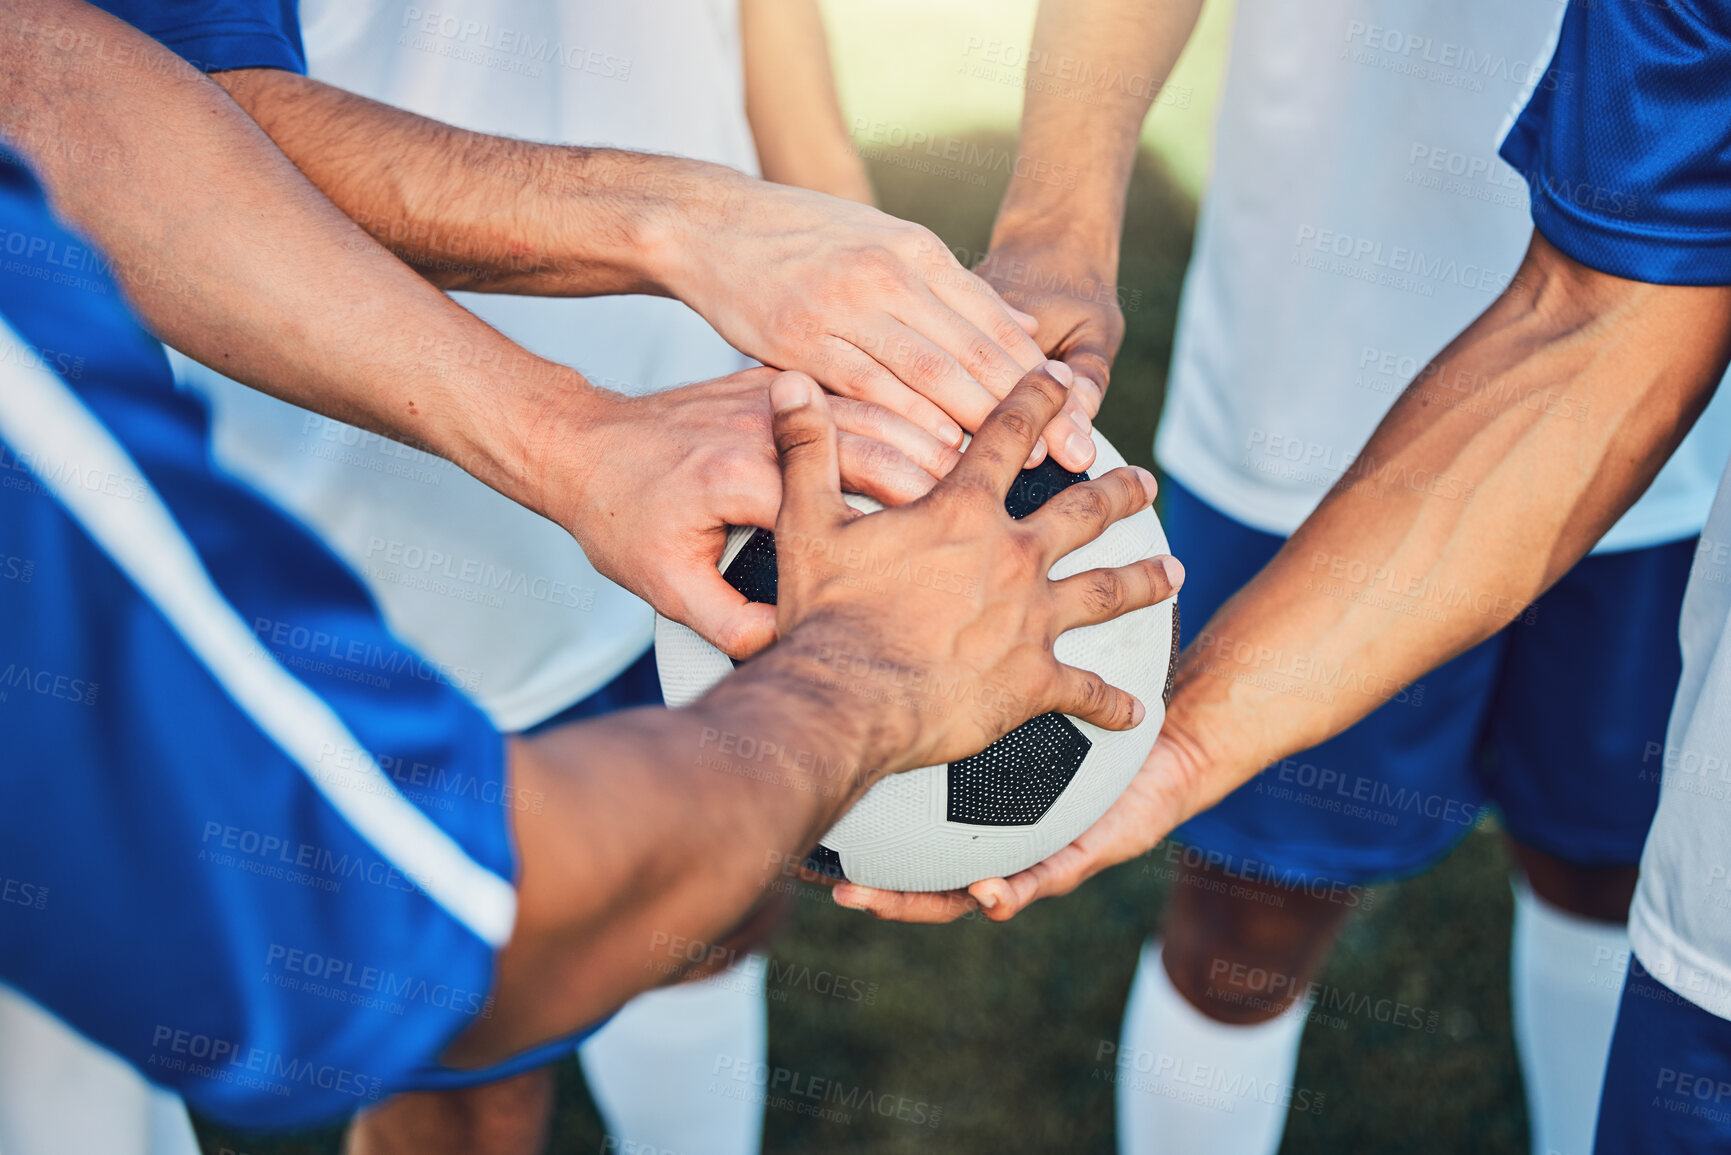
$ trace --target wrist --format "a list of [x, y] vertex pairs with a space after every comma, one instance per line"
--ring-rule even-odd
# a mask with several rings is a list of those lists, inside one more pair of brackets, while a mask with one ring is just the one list
[[702, 265], [701, 254], [708, 239], [725, 233], [735, 201], [751, 178], [721, 165], [670, 157], [634, 157], [634, 179], [640, 191], [632, 197], [630, 246], [634, 270], [655, 293], [688, 302], [691, 287]]
[[807, 629], [809, 622], [752, 659], [690, 707], [710, 741], [739, 749], [728, 752], [756, 760], [766, 779], [773, 779], [822, 805], [822, 823], [831, 824], [890, 770], [909, 768], [890, 762], [894, 752], [911, 748], [914, 736], [895, 727], [891, 711], [850, 683], [844, 668], [838, 668], [838, 655], [849, 655], [848, 630]]
[[1115, 289], [1119, 263], [1119, 227], [1116, 220], [1086, 219], [1086, 214], [1071, 215], [1057, 208], [1047, 209], [1025, 204], [1013, 207], [1007, 202], [994, 225], [987, 258], [978, 271], [996, 285], [1013, 288], [1087, 280]]
[[993, 226], [988, 251], [1039, 251], [1060, 257], [1067, 265], [1078, 266], [1115, 278], [1118, 268], [1123, 210], [1121, 197], [1116, 204], [1090, 203], [1090, 198], [1078, 197], [1059, 188], [1016, 177], [1011, 184]]
[[604, 464], [599, 448], [616, 412], [631, 402], [629, 398], [592, 385], [577, 370], [541, 359], [512, 346], [472, 393], [472, 418], [466, 423], [472, 457], [455, 463], [505, 496], [571, 531], [578, 522], [591, 475]]

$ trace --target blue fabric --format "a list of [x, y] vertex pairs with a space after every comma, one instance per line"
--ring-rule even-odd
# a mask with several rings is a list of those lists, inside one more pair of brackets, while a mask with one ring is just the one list
[[[1405, 688], [1349, 731], [1271, 767], [1174, 833], [1231, 872], [1294, 886], [1322, 882], [1358, 885], [1418, 873], [1445, 853], [1474, 825], [1483, 806], [1494, 804], [1513, 837], [1570, 862], [1586, 865], [1636, 862], [1657, 804], [1662, 738], [1681, 668], [1677, 621], [1695, 545], [1693, 540], [1585, 558], [1508, 628]], [[1250, 528], [1217, 511], [1175, 481], [1166, 479], [1163, 522], [1174, 552], [1186, 565], [1182, 621], [1186, 646], [1217, 609], [1273, 556], [1285, 539]], [[1318, 558], [1308, 580], [1348, 587]]]
[[98, 0], [96, 5], [156, 39], [204, 72], [260, 67], [274, 68], [305, 74], [306, 66], [296, 0]]
[[[236, 706], [158, 611], [38, 481], [43, 475], [71, 479], [120, 502], [135, 502], [149, 484], [162, 498], [225, 598], [254, 629], [257, 638], [342, 718], [417, 808], [485, 867], [510, 880], [514, 874], [502, 740], [478, 709], [389, 634], [363, 585], [300, 524], [208, 465], [204, 409], [174, 388], [163, 350], [130, 316], [104, 262], [56, 222], [25, 169], [0, 165], [0, 238], [28, 237], [22, 253], [0, 260], [0, 314], [133, 456], [141, 477], [89, 477], [78, 460], [25, 460], [0, 441], [0, 735], [0, 976], [213, 1117], [249, 1127], [301, 1127], [346, 1115], [398, 1089], [486, 1008], [494, 954], [349, 826], [314, 785]], [[320, 779], [340, 790], [352, 753], [334, 749]], [[0, 364], [28, 354], [0, 337]]]
[[556, 727], [623, 710], [647, 706], [661, 706], [665, 704], [660, 683], [654, 648], [651, 646], [609, 682], [587, 697], [523, 732], [529, 735], [539, 734]]
[[1684, 999], [1653, 979], [1637, 959], [1631, 958], [1608, 1057], [1595, 1136], [1594, 1155], [1717, 1155], [1731, 1149], [1731, 1023]]
[[1501, 156], [1528, 179], [1534, 225], [1559, 251], [1598, 271], [1645, 282], [1682, 285], [1731, 284], [1731, 6], [1720, 0], [1637, 2], [1576, 0], [1567, 7], [1552, 65], [1502, 145]]

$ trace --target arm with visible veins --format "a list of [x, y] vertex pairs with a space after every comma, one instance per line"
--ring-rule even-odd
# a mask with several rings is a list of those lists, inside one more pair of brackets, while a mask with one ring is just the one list
[[[646, 293], [675, 297], [696, 311], [736, 348], [772, 367], [805, 371], [833, 392], [883, 405], [953, 446], [1042, 358], [1021, 317], [928, 230], [837, 196], [751, 178], [724, 166], [686, 158], [514, 140], [470, 132], [285, 71], [249, 68], [212, 74], [315, 186], [397, 255], [442, 288], [552, 296]], [[853, 195], [869, 191], [834, 153], [848, 146], [831, 91], [826, 102], [802, 87], [827, 79], [827, 69], [766, 78], [761, 58], [748, 88], [771, 172]], [[754, 9], [747, 48], [757, 57], [776, 42], [809, 54], [823, 46], [815, 12], [805, 24], [765, 32]], [[761, 102], [802, 92], [809, 107], [772, 116]], [[1087, 461], [1060, 444], [1060, 461], [1084, 469]], [[817, 140], [827, 161], [795, 153]]]
[[[942, 763], [980, 750], [1027, 718], [1054, 708], [1117, 731], [1133, 726], [1146, 714], [1139, 702], [1088, 673], [1058, 664], [1051, 651], [1058, 634], [1163, 600], [1174, 591], [1157, 559], [1051, 582], [1051, 565], [1113, 522], [1149, 505], [1153, 476], [1127, 467], [1066, 490], [1023, 521], [1011, 521], [1002, 503], [1040, 429], [1059, 409], [1068, 391], [1037, 370], [989, 417], [955, 471], [918, 502], [857, 518], [841, 497], [833, 432], [821, 390], [797, 373], [778, 377], [776, 431], [788, 493], [777, 524], [780, 642], [686, 709], [634, 711], [511, 743], [513, 788], [547, 800], [541, 813], [513, 812], [520, 867], [518, 927], [499, 960], [493, 1015], [471, 1026], [447, 1058], [476, 1065], [573, 1030], [668, 977], [670, 958], [654, 948], [674, 935], [710, 944], [726, 938], [788, 862], [799, 862], [825, 831], [882, 774]], [[902, 557], [914, 569], [939, 563], [976, 576], [967, 597], [918, 584], [857, 582], [860, 557]], [[1010, 692], [922, 703], [920, 691], [884, 693], [885, 670], [897, 685], [981, 685]], [[746, 745], [786, 756], [744, 757]]]
[[[1043, 350], [1104, 390], [1125, 329], [1116, 289], [1127, 190], [1145, 118], [1195, 26], [1202, 0], [1041, 0], [1029, 56], [1047, 73], [1074, 74], [1076, 81], [1031, 83], [1026, 86], [1017, 161], [993, 229], [989, 253], [979, 272], [1012, 303], [1038, 318], [1037, 336]], [[1098, 411], [1099, 395], [1094, 396], [1090, 416]]]
[[[0, 1], [0, 133], [33, 164], [58, 212], [102, 248], [130, 302], [154, 334], [195, 359], [265, 393], [445, 456], [499, 492], [570, 530], [599, 571], [738, 657], [773, 639], [773, 616], [726, 586], [716, 569], [728, 525], [773, 525], [781, 484], [769, 435], [766, 368], [631, 399], [593, 386], [575, 371], [529, 354], [452, 301], [371, 239], [312, 185], [220, 88], [138, 30], [78, 0]], [[894, 503], [918, 495], [955, 462], [955, 453], [902, 419], [858, 401], [838, 402], [843, 467], [852, 487]], [[109, 166], [85, 163], [91, 154], [124, 160]]]
[[[1207, 622], [1180, 660], [1164, 727], [1151, 756], [1120, 800], [1078, 840], [1030, 870], [937, 899], [838, 885], [836, 899], [894, 918], [944, 922], [979, 902], [993, 919], [1007, 919], [1036, 899], [1068, 892], [1098, 871], [1147, 851], [1181, 823], [1215, 803], [1270, 764], [1346, 730], [1426, 672], [1503, 628], [1575, 564], [1646, 489], [1711, 398], [1731, 357], [1731, 288], [1652, 285], [1597, 272], [1565, 256], [1537, 233], [1511, 286], [1413, 380], [1343, 477], [1264, 569]], [[1378, 595], [1377, 582], [1392, 573], [1403, 591], [1470, 591], [1467, 602], [1440, 615], [1403, 612]]]

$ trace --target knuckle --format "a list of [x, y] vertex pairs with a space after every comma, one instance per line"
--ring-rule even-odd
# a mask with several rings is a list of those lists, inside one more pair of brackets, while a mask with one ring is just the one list
[[1060, 409], [1069, 396], [1068, 391], [1046, 372], [1043, 364], [1030, 370], [1022, 377], [1020, 385], [1037, 393], [1042, 403]]
[[784, 456], [795, 456], [813, 452], [823, 447], [829, 436], [829, 429], [813, 424], [795, 425], [784, 422], [778, 423], [775, 433], [775, 442], [778, 452]]
[[1083, 713], [1092, 715], [1100, 712], [1107, 702], [1107, 688], [1103, 680], [1091, 673], [1084, 673], [1078, 688], [1078, 705]]
[[881, 440], [887, 429], [887, 412], [879, 406], [868, 402], [843, 399], [831, 399], [831, 404], [838, 416], [845, 416], [846, 424], [851, 431]]
[[1007, 406], [1000, 409], [997, 415], [998, 424], [1010, 435], [1031, 445], [1035, 440], [1043, 427], [1026, 409], [1015, 406]]
[[1068, 510], [1075, 519], [1088, 524], [1102, 524], [1111, 516], [1113, 504], [1105, 490], [1090, 485], [1076, 486], [1070, 491], [1075, 495], [1066, 505]]
[[1098, 574], [1088, 583], [1083, 592], [1084, 600], [1089, 609], [1099, 616], [1110, 616], [1119, 611], [1127, 602], [1128, 589], [1121, 575], [1115, 571], [1107, 570]]
[[991, 323], [988, 336], [1001, 349], [1007, 352], [1031, 345], [1033, 340], [1015, 321], [1005, 316]]
[[878, 289], [900, 289], [906, 282], [907, 276], [906, 263], [898, 254], [888, 248], [880, 246], [872, 246], [859, 251], [854, 258], [850, 277], [857, 277]]
[[[934, 491], [956, 507], [956, 513], [977, 517], [983, 515], [988, 517], [1003, 511], [1002, 499], [990, 479], [973, 472], [959, 472], [950, 474], [941, 488]], [[1020, 534], [1013, 536], [1012, 541], [1019, 540]]]
[[936, 349], [928, 348], [916, 348], [909, 351], [904, 363], [907, 373], [921, 382], [931, 382], [941, 379], [949, 374], [953, 362], [949, 357]]
[[998, 368], [1001, 362], [1001, 351], [985, 339], [968, 341], [960, 359], [961, 366], [972, 377], [983, 380], [994, 370]]

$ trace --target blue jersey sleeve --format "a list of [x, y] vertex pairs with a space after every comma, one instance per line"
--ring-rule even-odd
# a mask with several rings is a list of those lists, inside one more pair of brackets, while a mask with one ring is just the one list
[[1547, 83], [1536, 91], [1501, 146], [1502, 158], [1527, 177], [1535, 226], [1560, 251], [1597, 271], [1652, 283], [1683, 285], [1731, 285], [1731, 5], [1715, 0], [1572, 0], [1563, 20]]
[[96, 0], [97, 6], [146, 33], [205, 72], [262, 67], [305, 73], [306, 67], [296, 0]]
[[56, 222], [25, 168], [5, 163], [0, 172], [0, 470], [0, 977], [212, 1116], [247, 1127], [301, 1127], [340, 1117], [418, 1082], [451, 1040], [489, 1010], [494, 955], [514, 920], [512, 814], [540, 805], [511, 789], [501, 737], [437, 666], [394, 639], [358, 578], [297, 521], [210, 465], [204, 409], [174, 388], [164, 350], [130, 315], [105, 257]]

